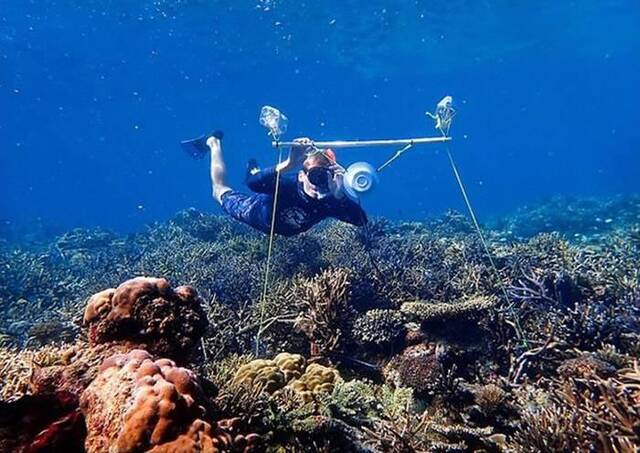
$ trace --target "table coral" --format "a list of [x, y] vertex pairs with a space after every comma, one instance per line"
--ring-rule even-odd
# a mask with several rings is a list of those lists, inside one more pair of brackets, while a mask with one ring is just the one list
[[172, 289], [166, 279], [139, 277], [124, 282], [115, 289], [109, 289], [96, 294], [89, 299], [84, 315], [84, 323], [87, 327], [90, 343], [94, 345], [119, 340], [127, 340], [141, 344], [152, 353], [182, 361], [188, 354], [204, 333], [207, 325], [206, 316], [201, 306], [201, 301], [195, 289], [185, 286]]
[[421, 321], [445, 320], [447, 319], [464, 317], [482, 312], [496, 305], [497, 300], [493, 297], [479, 296], [469, 298], [450, 303], [436, 303], [414, 302], [409, 302], [402, 304], [401, 311], [406, 314], [414, 317]]

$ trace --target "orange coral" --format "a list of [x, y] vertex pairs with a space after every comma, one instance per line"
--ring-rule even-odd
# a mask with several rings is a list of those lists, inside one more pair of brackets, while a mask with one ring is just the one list
[[86, 324], [107, 314], [111, 309], [113, 296], [115, 292], [115, 288], [109, 288], [91, 296], [87, 303], [83, 318], [83, 323]]
[[106, 360], [100, 368], [100, 374], [82, 394], [80, 404], [86, 420], [87, 428], [86, 448], [88, 452], [108, 451], [111, 445], [121, 452], [143, 451], [174, 441], [183, 434], [202, 445], [213, 444], [211, 436], [200, 422], [206, 413], [206, 401], [196, 377], [191, 371], [178, 367], [168, 359], [154, 360], [148, 352], [141, 350], [134, 350], [126, 354], [117, 354]]

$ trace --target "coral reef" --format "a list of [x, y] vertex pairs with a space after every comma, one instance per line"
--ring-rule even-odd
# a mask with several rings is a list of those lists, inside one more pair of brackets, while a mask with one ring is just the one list
[[[558, 201], [520, 212], [484, 232], [495, 270], [468, 220], [454, 212], [425, 222], [395, 222], [373, 218], [365, 229], [331, 221], [295, 238], [275, 240], [267, 293], [262, 295], [267, 252], [264, 237], [228, 219], [188, 209], [167, 222], [126, 237], [100, 230], [75, 230], [50, 240], [24, 244], [1, 243], [0, 253], [0, 407], [0, 451], [101, 450], [107, 443], [132, 451], [440, 451], [633, 451], [638, 448], [640, 328], [640, 205], [634, 199], [571, 201], [567, 212], [559, 212]], [[168, 281], [191, 285], [172, 288]]]

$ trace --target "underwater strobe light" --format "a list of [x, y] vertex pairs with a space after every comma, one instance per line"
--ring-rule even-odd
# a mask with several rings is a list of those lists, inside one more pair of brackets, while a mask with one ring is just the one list
[[366, 162], [357, 162], [350, 165], [347, 169], [343, 178], [343, 182], [345, 193], [351, 198], [356, 200], [370, 192], [376, 187], [379, 181], [378, 173], [372, 165]]

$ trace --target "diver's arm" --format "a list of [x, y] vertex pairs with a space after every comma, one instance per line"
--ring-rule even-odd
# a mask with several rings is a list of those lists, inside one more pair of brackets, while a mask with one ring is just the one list
[[311, 139], [304, 137], [306, 138], [298, 138], [294, 140], [295, 145], [291, 146], [287, 159], [277, 165], [276, 170], [281, 173], [283, 173], [294, 169], [303, 163], [306, 157], [306, 154], [313, 148], [313, 143]]

